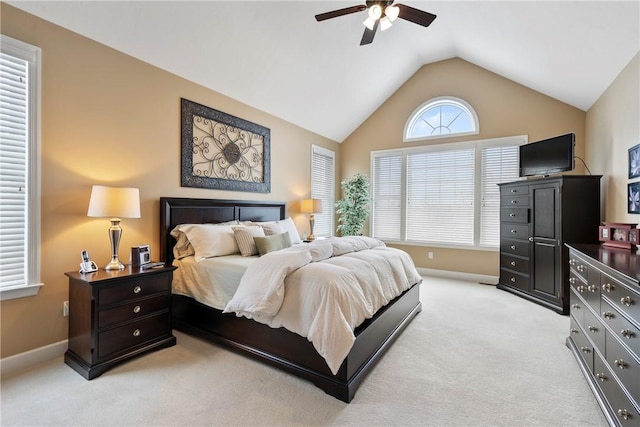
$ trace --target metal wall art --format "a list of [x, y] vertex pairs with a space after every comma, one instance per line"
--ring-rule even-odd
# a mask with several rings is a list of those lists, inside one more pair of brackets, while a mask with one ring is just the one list
[[181, 142], [182, 160], [181, 164], [182, 186], [215, 189], [266, 193], [270, 193], [270, 129], [182, 98], [181, 103]]

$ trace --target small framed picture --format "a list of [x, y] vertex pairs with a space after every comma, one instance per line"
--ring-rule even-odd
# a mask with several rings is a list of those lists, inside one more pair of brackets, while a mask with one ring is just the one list
[[600, 228], [600, 239], [601, 241], [605, 240], [609, 240], [609, 228], [602, 226]]
[[640, 177], [640, 144], [638, 144], [628, 150], [628, 178], [630, 179]]
[[628, 214], [640, 214], [640, 182], [634, 182], [628, 184]]
[[627, 230], [623, 229], [614, 229], [613, 231], [613, 235], [612, 240], [619, 241], [628, 241]]
[[629, 242], [634, 245], [638, 245], [638, 233], [640, 230], [639, 230], [636, 228], [632, 228], [629, 232]]

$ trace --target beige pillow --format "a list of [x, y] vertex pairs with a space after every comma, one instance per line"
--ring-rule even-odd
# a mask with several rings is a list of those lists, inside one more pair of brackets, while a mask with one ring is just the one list
[[254, 237], [254, 239], [257, 249], [259, 255], [263, 255], [270, 252], [279, 250], [290, 247], [292, 246], [289, 234], [288, 232], [284, 232], [276, 235], [268, 235], [264, 237]]
[[278, 235], [283, 233], [286, 231], [280, 224], [273, 222], [274, 223], [270, 223], [260, 224], [264, 231], [266, 236]]
[[178, 230], [186, 235], [195, 253], [195, 260], [199, 262], [206, 258], [236, 254], [240, 252], [231, 225], [199, 224], [182, 224]]
[[263, 228], [259, 226], [234, 226], [232, 228], [235, 238], [238, 247], [242, 256], [250, 256], [258, 254], [258, 251], [253, 237], [264, 237], [265, 235]]

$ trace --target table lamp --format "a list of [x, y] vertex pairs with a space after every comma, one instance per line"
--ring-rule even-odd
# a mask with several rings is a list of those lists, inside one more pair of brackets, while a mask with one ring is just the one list
[[313, 214], [322, 212], [322, 199], [305, 199], [301, 201], [301, 212], [304, 213], [310, 214], [309, 218], [310, 226], [310, 233], [307, 240], [311, 241], [315, 239], [313, 232], [315, 219]]
[[122, 231], [120, 224], [121, 218], [140, 218], [140, 206], [139, 189], [135, 188], [119, 188], [93, 185], [87, 216], [92, 217], [109, 217], [112, 225], [109, 229], [109, 235], [111, 246], [111, 260], [104, 270], [123, 270], [124, 266], [118, 258], [118, 252]]

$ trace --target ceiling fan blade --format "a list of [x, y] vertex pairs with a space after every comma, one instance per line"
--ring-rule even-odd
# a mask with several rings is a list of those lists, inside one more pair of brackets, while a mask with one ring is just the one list
[[333, 18], [345, 15], [362, 11], [368, 8], [364, 5], [357, 5], [359, 6], [354, 6], [336, 10], [328, 12], [315, 15], [315, 19], [319, 22], [324, 20]]
[[408, 6], [401, 4], [396, 5], [399, 9], [399, 17], [425, 27], [427, 27], [435, 20], [436, 16], [430, 13]]
[[373, 40], [377, 29], [379, 24], [379, 20], [376, 20], [372, 30], [366, 27], [363, 36], [361, 40], [360, 45], [364, 45], [372, 43]]

